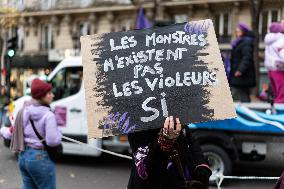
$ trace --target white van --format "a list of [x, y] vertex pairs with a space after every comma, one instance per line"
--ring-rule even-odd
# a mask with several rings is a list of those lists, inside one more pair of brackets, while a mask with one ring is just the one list
[[[101, 148], [112, 150], [118, 152], [125, 152], [129, 151], [129, 145], [125, 136], [113, 137], [102, 139], [88, 139], [87, 135], [88, 131], [87, 122], [85, 102], [85, 95], [83, 81], [82, 83], [83, 71], [82, 61], [81, 57], [71, 57], [73, 58], [68, 58], [59, 63], [57, 67], [48, 75], [47, 81], [53, 85], [53, 91], [55, 96], [51, 108], [53, 109], [58, 106], [66, 108], [66, 125], [60, 128], [62, 131], [63, 135], [87, 144]], [[93, 148], [90, 148], [84, 145], [80, 145], [63, 140], [64, 154], [80, 155], [95, 156], [100, 156], [101, 152]], [[14, 103], [14, 110], [10, 119], [12, 124], [15, 119], [11, 118], [16, 116], [20, 108], [23, 106], [24, 102], [31, 99], [31, 96], [27, 95], [17, 99]]]

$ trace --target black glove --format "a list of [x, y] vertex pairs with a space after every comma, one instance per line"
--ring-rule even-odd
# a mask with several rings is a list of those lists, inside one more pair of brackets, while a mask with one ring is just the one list
[[186, 187], [184, 188], [189, 189], [208, 189], [208, 186], [205, 186], [202, 182], [195, 180], [190, 181], [186, 182]]
[[209, 178], [212, 174], [212, 172], [209, 167], [201, 165], [202, 166], [197, 166], [194, 172], [193, 179], [197, 181], [199, 181], [208, 188], [209, 186]]

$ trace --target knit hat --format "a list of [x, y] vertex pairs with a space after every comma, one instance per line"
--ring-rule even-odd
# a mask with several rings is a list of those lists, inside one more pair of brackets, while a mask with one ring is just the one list
[[239, 29], [246, 33], [246, 32], [250, 31], [250, 30], [249, 26], [244, 23], [239, 23], [238, 26]]
[[284, 32], [284, 25], [280, 23], [276, 22], [275, 22], [271, 23], [271, 24], [269, 28], [269, 31], [272, 33], [280, 33]]
[[31, 85], [31, 92], [32, 98], [37, 99], [39, 99], [43, 97], [50, 91], [51, 91], [52, 87], [52, 85], [45, 82], [39, 79], [34, 79]]

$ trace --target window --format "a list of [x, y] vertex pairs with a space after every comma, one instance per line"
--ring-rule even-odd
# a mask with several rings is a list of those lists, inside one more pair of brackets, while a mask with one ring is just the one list
[[53, 49], [54, 45], [53, 36], [53, 29], [51, 24], [42, 24], [41, 27], [41, 50], [44, 50]]
[[23, 50], [24, 46], [24, 26], [19, 26], [18, 30], [17, 30], [18, 48], [19, 50]]
[[53, 85], [53, 90], [54, 96], [55, 94], [54, 100], [57, 100], [68, 97], [77, 93], [78, 93], [81, 87], [82, 80], [83, 74], [83, 67], [69, 67], [61, 70], [57, 73], [55, 77], [51, 80], [51, 84]]
[[268, 31], [269, 27], [272, 22], [279, 22], [281, 19], [281, 14], [280, 10], [276, 10], [278, 9], [274, 10], [267, 10], [262, 12], [260, 16], [259, 33], [261, 35], [261, 39], [264, 39], [265, 36]]
[[118, 3], [121, 4], [131, 4], [131, 0], [118, 0]]
[[229, 13], [220, 13], [216, 15], [215, 16], [214, 21], [216, 34], [219, 42], [222, 43], [229, 43], [231, 40], [231, 36], [232, 32], [231, 27], [231, 17]]
[[179, 14], [174, 16], [175, 23], [181, 23], [188, 22], [188, 16], [185, 14]]
[[87, 7], [91, 5], [92, 1], [93, 0], [80, 0], [80, 7]]
[[90, 26], [89, 22], [79, 22], [75, 27], [74, 35], [73, 38], [75, 46], [73, 47], [76, 49], [80, 49], [81, 46], [80, 41], [80, 37], [82, 36], [89, 35], [90, 33]]
[[8, 34], [7, 37], [8, 40], [15, 39], [13, 40], [17, 41], [16, 47], [14, 47], [18, 49], [19, 48], [18, 44], [19, 45], [18, 41], [19, 37], [18, 32], [18, 27], [16, 26], [12, 27], [10, 27], [7, 34]]
[[115, 30], [116, 31], [127, 31], [131, 29], [132, 20], [130, 19], [121, 19], [119, 20], [118, 21], [116, 25]]
[[84, 23], [79, 24], [79, 35], [81, 36], [88, 35], [90, 33], [90, 29], [89, 24], [88, 22], [84, 22]]
[[55, 8], [56, 4], [56, 0], [41, 0], [41, 8], [42, 10], [46, 10], [50, 9]]
[[16, 5], [16, 9], [19, 11], [23, 11], [25, 8], [25, 0], [18, 0]]
[[18, 27], [16, 26], [17, 27], [12, 27], [9, 29], [8, 36], [10, 38], [17, 37], [17, 35]]

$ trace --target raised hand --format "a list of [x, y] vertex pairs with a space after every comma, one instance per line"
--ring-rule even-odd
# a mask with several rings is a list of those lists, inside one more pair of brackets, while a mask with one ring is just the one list
[[179, 118], [176, 118], [176, 125], [175, 125], [173, 116], [169, 116], [171, 117], [167, 117], [164, 123], [163, 132], [163, 136], [168, 139], [173, 140], [177, 138], [180, 134], [182, 128], [181, 125]]

